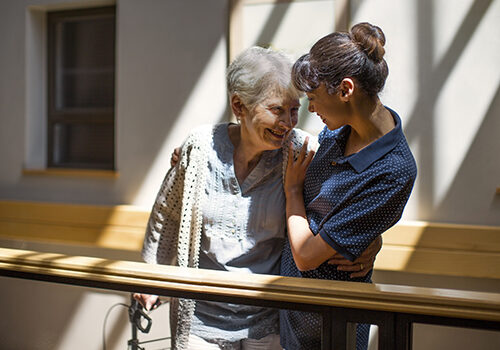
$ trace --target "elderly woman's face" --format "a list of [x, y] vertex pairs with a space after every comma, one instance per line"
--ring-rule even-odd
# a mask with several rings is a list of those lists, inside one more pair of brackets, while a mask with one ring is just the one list
[[281, 148], [288, 135], [298, 122], [298, 110], [300, 106], [299, 100], [288, 96], [284, 96], [280, 94], [271, 94], [268, 98], [262, 101], [255, 107], [253, 111], [249, 111], [247, 117], [242, 125], [249, 136], [255, 144], [260, 146], [265, 150], [271, 150]]

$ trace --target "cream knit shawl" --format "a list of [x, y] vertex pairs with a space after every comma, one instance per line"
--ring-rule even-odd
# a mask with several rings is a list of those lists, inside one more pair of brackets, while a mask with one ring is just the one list
[[[207, 154], [212, 142], [214, 125], [204, 125], [196, 129], [191, 133], [183, 144], [179, 161], [175, 167], [169, 170], [164, 179], [152, 209], [148, 223], [142, 251], [142, 258], [149, 263], [174, 265], [185, 267], [198, 268], [200, 246], [202, 231], [202, 215], [201, 211], [207, 172]], [[171, 327], [173, 339], [173, 350], [184, 350], [187, 346], [192, 317], [195, 309], [195, 300], [187, 299], [179, 299], [171, 305]], [[303, 131], [296, 129], [290, 133], [289, 140], [293, 142], [295, 151], [299, 151], [307, 134]], [[286, 170], [288, 155], [288, 141], [283, 149], [283, 177]], [[309, 135], [310, 139], [309, 143], [312, 148], [316, 149], [316, 138]]]

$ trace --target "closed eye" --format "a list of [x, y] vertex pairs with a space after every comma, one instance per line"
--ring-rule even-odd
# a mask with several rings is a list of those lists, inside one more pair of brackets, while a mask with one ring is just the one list
[[277, 114], [281, 114], [283, 112], [283, 108], [280, 106], [273, 106], [275, 107], [271, 107], [270, 109], [273, 113]]

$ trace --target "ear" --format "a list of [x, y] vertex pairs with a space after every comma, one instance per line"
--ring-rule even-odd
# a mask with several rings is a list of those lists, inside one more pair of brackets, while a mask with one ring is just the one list
[[231, 97], [231, 106], [232, 112], [236, 117], [239, 121], [244, 115], [246, 110], [246, 108], [241, 99], [238, 95], [234, 94]]
[[345, 78], [341, 81], [339, 91], [341, 100], [345, 102], [347, 102], [351, 99], [355, 89], [355, 84], [352, 78]]

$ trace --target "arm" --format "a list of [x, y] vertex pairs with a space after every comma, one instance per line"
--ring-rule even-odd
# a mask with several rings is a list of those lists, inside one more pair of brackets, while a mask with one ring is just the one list
[[[351, 261], [347, 259], [336, 251], [333, 256], [330, 256], [329, 264], [336, 265], [339, 271], [349, 271], [354, 272], [349, 276], [352, 278], [365, 276], [373, 268], [376, 256], [382, 247], [382, 240], [379, 235], [361, 255], [357, 260]], [[297, 155], [304, 143], [304, 138], [309, 137], [306, 147], [310, 150], [316, 150], [318, 146], [318, 139], [301, 130], [295, 128], [296, 137], [292, 138], [292, 148], [286, 149], [285, 157], [284, 182], [287, 171], [286, 171], [288, 163], [290, 153]], [[298, 190], [301, 195], [303, 190]], [[319, 137], [320, 139], [323, 133], [323, 131]], [[174, 158], [174, 154], [172, 154], [172, 159]]]
[[352, 278], [360, 277], [364, 277], [369, 271], [373, 269], [376, 257], [382, 247], [382, 236], [378, 236], [362, 253], [356, 260], [352, 261], [347, 259], [337, 252], [333, 257], [328, 260], [328, 264], [337, 265], [337, 270], [342, 271], [354, 272], [349, 276]]
[[288, 234], [293, 255], [298, 268], [302, 270], [308, 270], [317, 267], [329, 259], [333, 259], [329, 264], [343, 264], [337, 269], [354, 272], [351, 277], [363, 276], [371, 270], [376, 256], [380, 249], [382, 243], [380, 235], [399, 219], [411, 191], [411, 183], [399, 180], [390, 173], [383, 173], [375, 180], [376, 186], [372, 182], [358, 183], [352, 195], [338, 208], [330, 213], [316, 236], [309, 229], [304, 205], [302, 192], [306, 169], [310, 162], [302, 151], [295, 163], [290, 156], [285, 179], [285, 192], [287, 200], [287, 214]]
[[[182, 146], [174, 149], [171, 158], [171, 168], [167, 173], [156, 198], [148, 222], [142, 252], [143, 260], [149, 263], [154, 263], [173, 264], [175, 259], [175, 253], [180, 216], [180, 204], [173, 205], [178, 198], [175, 198], [177, 193], [182, 193], [184, 172], [185, 168], [183, 162], [180, 162]], [[140, 293], [133, 293], [133, 298], [136, 300], [148, 311], [155, 309], [171, 298], [161, 301], [160, 296]]]
[[[154, 204], [147, 225], [142, 252], [142, 256], [144, 261], [155, 264], [157, 263], [170, 264], [174, 263], [175, 255], [168, 249], [167, 245], [173, 245], [175, 248], [175, 229], [178, 225], [180, 213], [172, 209], [172, 205], [168, 205], [168, 195], [179, 180], [175, 181], [178, 176], [179, 170], [172, 167], [167, 174], [161, 187]], [[145, 310], [149, 311], [157, 308], [161, 303], [159, 296], [140, 293], [133, 293], [133, 298], [143, 306]], [[178, 205], [173, 208], [179, 207]]]
[[150, 215], [146, 228], [146, 232], [142, 250], [142, 257], [145, 262], [156, 264], [165, 264], [170, 265], [175, 263], [177, 247], [178, 235], [181, 212], [181, 202], [184, 185], [184, 178], [185, 168], [181, 161], [174, 167], [169, 169], [159, 190], [153, 206]]
[[288, 153], [288, 159], [284, 185], [286, 200], [286, 213], [288, 233], [291, 248], [294, 259], [298, 269], [303, 271], [313, 269], [320, 265], [334, 255], [337, 252], [318, 235], [313, 235], [309, 227], [306, 215], [303, 196], [303, 185], [307, 168], [312, 160], [314, 153], [313, 151], [306, 152], [308, 140], [307, 137], [296, 161], [293, 160], [293, 145], [290, 143], [290, 149]]

